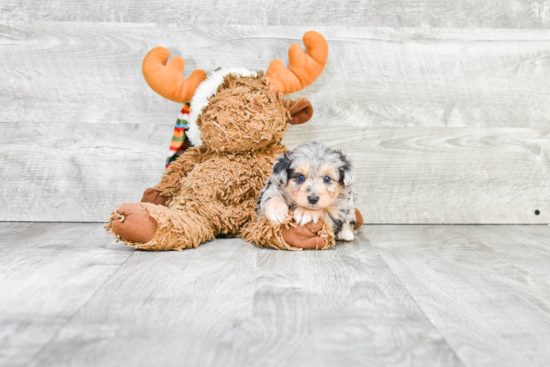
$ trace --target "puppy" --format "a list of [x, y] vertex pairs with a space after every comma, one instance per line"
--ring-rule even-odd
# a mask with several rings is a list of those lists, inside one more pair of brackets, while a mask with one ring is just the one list
[[338, 240], [350, 241], [354, 239], [355, 212], [356, 194], [351, 188], [355, 174], [349, 159], [340, 151], [331, 149], [318, 142], [313, 142], [299, 145], [291, 152], [286, 152], [274, 163], [272, 175], [268, 180], [265, 187], [261, 190], [257, 205], [259, 215], [263, 215], [273, 222], [280, 223], [288, 217], [290, 209], [294, 210], [294, 218], [297, 223], [302, 225], [312, 221], [316, 224], [321, 216], [330, 224]]

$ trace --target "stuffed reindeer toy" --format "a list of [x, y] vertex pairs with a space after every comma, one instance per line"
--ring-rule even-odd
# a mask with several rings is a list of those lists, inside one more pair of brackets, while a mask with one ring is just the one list
[[[279, 58], [272, 61], [266, 72], [252, 72], [243, 68], [219, 69], [209, 75], [202, 70], [194, 70], [186, 80], [183, 76], [185, 61], [177, 56], [167, 63], [170, 51], [161, 47], [153, 48], [143, 60], [143, 72], [146, 80], [153, 90], [162, 96], [173, 101], [186, 104], [180, 116], [184, 123], [179, 126], [180, 132], [184, 131], [191, 145], [168, 166], [159, 184], [145, 192], [141, 203], [123, 203], [111, 215], [105, 229], [126, 244], [145, 250], [181, 250], [197, 246], [218, 236], [241, 237], [260, 246], [290, 250], [311, 249], [326, 249], [334, 244], [334, 233], [324, 220], [299, 226], [289, 216], [279, 224], [257, 216], [256, 202], [262, 189], [271, 175], [276, 158], [288, 150], [281, 142], [289, 124], [295, 125], [305, 123], [312, 117], [313, 107], [307, 99], [287, 100], [282, 95], [302, 90], [314, 82], [324, 69], [328, 55], [328, 45], [322, 35], [312, 31], [303, 36], [306, 53], [295, 43], [290, 46], [288, 69]], [[179, 147], [187, 147], [181, 135], [172, 141]], [[357, 223], [363, 221], [357, 211]]]

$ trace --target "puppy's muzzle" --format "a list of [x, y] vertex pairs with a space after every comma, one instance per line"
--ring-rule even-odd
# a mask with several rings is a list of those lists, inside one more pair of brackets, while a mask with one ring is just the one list
[[309, 203], [313, 205], [317, 203], [319, 201], [319, 197], [317, 196], [315, 196], [311, 195], [313, 196], [308, 196], [307, 198]]

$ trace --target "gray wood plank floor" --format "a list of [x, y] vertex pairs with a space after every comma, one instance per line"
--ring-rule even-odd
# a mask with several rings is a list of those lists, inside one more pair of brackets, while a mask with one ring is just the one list
[[178, 252], [141, 252], [114, 242], [97, 223], [0, 223], [0, 366], [118, 366], [122, 365], [251, 366], [492, 366], [546, 366], [550, 358], [550, 226], [410, 226], [388, 225], [362, 226], [354, 243], [340, 243], [330, 251], [293, 253], [259, 249], [238, 239], [216, 240], [193, 250]]

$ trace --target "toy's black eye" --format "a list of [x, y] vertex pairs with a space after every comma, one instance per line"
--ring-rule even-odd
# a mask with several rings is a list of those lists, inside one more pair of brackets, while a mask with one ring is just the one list
[[299, 175], [301, 176], [298, 176], [297, 180], [300, 182], [304, 182], [305, 180], [305, 176], [303, 175]]
[[332, 179], [328, 176], [325, 176], [323, 180], [324, 180], [325, 183], [329, 183], [331, 180]]

